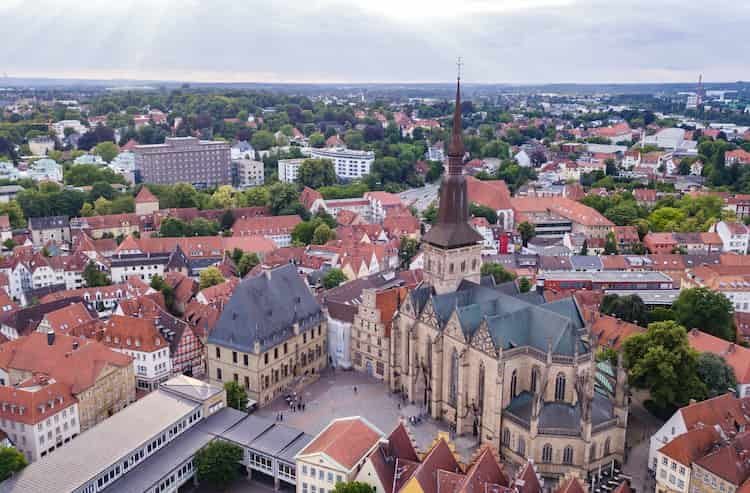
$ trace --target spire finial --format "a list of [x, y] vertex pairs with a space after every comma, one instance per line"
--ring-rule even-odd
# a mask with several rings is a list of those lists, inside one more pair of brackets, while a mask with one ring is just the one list
[[460, 80], [461, 76], [461, 68], [463, 64], [461, 55], [460, 57], [457, 57], [457, 61], [456, 66], [457, 64], [457, 80]]

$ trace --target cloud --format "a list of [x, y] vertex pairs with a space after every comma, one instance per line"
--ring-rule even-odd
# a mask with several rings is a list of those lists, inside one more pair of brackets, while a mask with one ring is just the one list
[[50, 0], [3, 0], [0, 5], [5, 37], [0, 45], [1, 70], [12, 76], [29, 76], [227, 81], [312, 82], [394, 82], [445, 81], [454, 77], [456, 56], [463, 56], [465, 81], [509, 83], [584, 82], [694, 81], [701, 72], [708, 81], [750, 79], [750, 65], [744, 61], [749, 42], [744, 30], [750, 21], [750, 5], [741, 0], [717, 0], [710, 5], [672, 0], [625, 0], [620, 3], [600, 0], [314, 0], [120, 0], [93, 0], [73, 4]]

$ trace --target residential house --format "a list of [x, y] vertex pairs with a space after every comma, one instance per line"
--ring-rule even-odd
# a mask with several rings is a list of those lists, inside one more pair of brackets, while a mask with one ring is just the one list
[[135, 370], [136, 387], [141, 390], [148, 391], [156, 389], [161, 382], [165, 381], [171, 376], [172, 370], [168, 344], [159, 332], [153, 319], [112, 315], [109, 319], [103, 322], [101, 342], [113, 350], [132, 357]]
[[69, 386], [43, 375], [37, 375], [19, 383], [16, 387], [0, 386], [0, 427], [14, 445], [17, 450], [22, 453], [28, 462], [33, 462], [51, 453], [76, 437], [81, 431], [77, 400], [72, 394]]
[[692, 269], [688, 269], [682, 279], [681, 288], [704, 287], [716, 292], [724, 294], [732, 303], [736, 312], [750, 312], [750, 270], [737, 267], [724, 268], [723, 266], [707, 265], [701, 265]]
[[733, 393], [729, 393], [699, 402], [693, 402], [679, 409], [651, 436], [648, 461], [648, 466], [651, 471], [656, 471], [659, 462], [657, 456], [659, 449], [668, 444], [676, 438], [683, 435], [689, 431], [698, 428], [712, 428], [716, 426], [728, 433], [738, 426], [744, 429], [750, 424], [750, 400], [736, 397]]
[[159, 200], [146, 186], [142, 186], [135, 198], [135, 214], [139, 216], [151, 214], [159, 210]]
[[60, 334], [51, 333], [45, 334], [34, 332], [27, 336], [0, 345], [0, 385], [15, 386], [39, 374], [44, 374], [67, 386], [78, 402], [80, 429], [84, 431], [114, 414], [135, 400], [135, 381], [131, 357], [113, 351], [97, 341]]
[[633, 246], [640, 243], [640, 239], [637, 228], [634, 226], [614, 226], [613, 231], [614, 229], [615, 240], [618, 253], [632, 253]]
[[294, 229], [302, 220], [298, 215], [288, 215], [286, 216], [260, 217], [240, 218], [235, 221], [232, 227], [233, 236], [257, 236], [264, 237], [272, 241], [279, 247], [291, 246], [292, 240], [291, 234]]
[[688, 333], [688, 340], [691, 347], [700, 353], [711, 353], [723, 358], [729, 366], [733, 369], [737, 385], [736, 391], [738, 396], [743, 397], [750, 397], [750, 349], [726, 340], [701, 331], [696, 328], [692, 328]]
[[750, 228], [739, 222], [720, 221], [715, 226], [715, 230], [722, 242], [722, 252], [731, 252], [743, 255], [747, 253], [750, 242]]
[[715, 428], [708, 426], [702, 426], [690, 430], [676, 437], [657, 451], [655, 457], [656, 489], [656, 493], [689, 493], [690, 489], [693, 463], [705, 455], [721, 437], [720, 433]]
[[70, 242], [71, 236], [68, 216], [49, 216], [47, 217], [35, 217], [29, 218], [29, 227], [34, 245], [44, 245], [51, 242]]
[[665, 233], [660, 233], [650, 232], [644, 236], [643, 241], [644, 246], [651, 254], [670, 254], [675, 252], [678, 248], [678, 243], [674, 236], [674, 234], [669, 232]]
[[367, 420], [359, 416], [336, 419], [332, 421], [301, 450], [295, 456], [297, 474], [296, 493], [321, 493], [334, 490], [336, 484], [354, 481], [368, 458], [380, 445], [384, 434]]

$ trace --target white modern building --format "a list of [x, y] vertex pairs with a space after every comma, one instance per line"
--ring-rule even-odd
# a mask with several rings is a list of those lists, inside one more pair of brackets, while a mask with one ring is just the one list
[[63, 138], [65, 128], [71, 128], [75, 133], [82, 134], [87, 132], [88, 128], [82, 124], [79, 120], [63, 120], [51, 124], [51, 128], [59, 138]]
[[722, 221], [717, 223], [715, 229], [722, 241], [722, 252], [731, 252], [743, 255], [747, 253], [750, 242], [750, 228], [741, 223]]
[[343, 148], [321, 149], [311, 149], [311, 158], [318, 159], [328, 159], [333, 161], [337, 177], [344, 179], [353, 179], [360, 178], [369, 173], [375, 157], [374, 152], [370, 151], [365, 151], [351, 150]]
[[282, 159], [278, 161], [278, 178], [281, 182], [288, 183], [294, 183], [297, 181], [299, 169], [305, 159], [301, 158], [295, 159]]
[[32, 163], [25, 174], [29, 178], [35, 181], [52, 181], [60, 183], [63, 181], [63, 170], [62, 166], [52, 159], [47, 158], [43, 158]]

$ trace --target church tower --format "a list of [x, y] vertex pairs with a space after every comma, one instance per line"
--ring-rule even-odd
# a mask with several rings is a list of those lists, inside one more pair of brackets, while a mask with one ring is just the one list
[[425, 281], [433, 286], [438, 294], [454, 291], [463, 279], [479, 283], [481, 264], [481, 236], [469, 223], [469, 207], [467, 186], [463, 171], [463, 159], [465, 152], [462, 136], [460, 89], [460, 74], [457, 80], [456, 99], [451, 140], [448, 149], [447, 172], [441, 183], [437, 221], [423, 237], [424, 269]]

